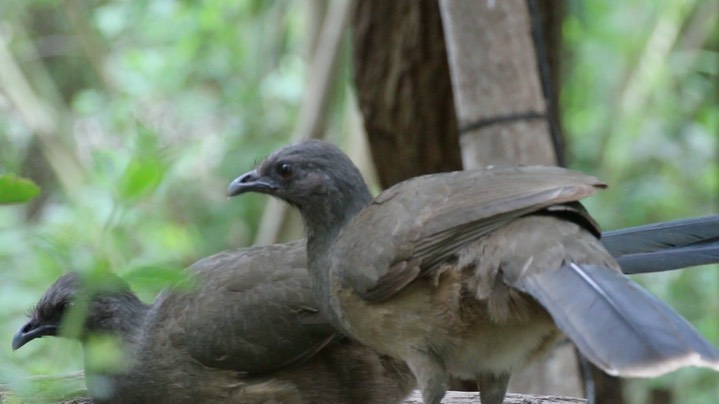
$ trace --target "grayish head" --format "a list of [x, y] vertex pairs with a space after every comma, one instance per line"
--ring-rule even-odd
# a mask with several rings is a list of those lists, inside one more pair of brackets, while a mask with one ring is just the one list
[[81, 278], [76, 273], [67, 273], [59, 278], [44, 294], [29, 314], [30, 319], [15, 335], [12, 342], [12, 349], [16, 350], [32, 340], [46, 336], [57, 336], [60, 331], [61, 324], [67, 317], [72, 307], [82, 299], [91, 296], [86, 302], [87, 308], [84, 323], [77, 337], [82, 340], [91, 332], [102, 332], [113, 333], [123, 331], [121, 325], [121, 318], [126, 313], [134, 314], [139, 319], [141, 313], [133, 313], [144, 306], [130, 290], [128, 285], [118, 277], [110, 275], [104, 278], [102, 285], [95, 285], [92, 289], [81, 286]]
[[228, 197], [250, 192], [259, 192], [277, 197], [298, 208], [301, 212], [309, 234], [321, 228], [337, 229], [371, 201], [371, 196], [359, 170], [339, 148], [325, 141], [311, 140], [296, 143], [277, 150], [258, 165], [256, 169], [244, 174], [232, 181], [228, 190]]

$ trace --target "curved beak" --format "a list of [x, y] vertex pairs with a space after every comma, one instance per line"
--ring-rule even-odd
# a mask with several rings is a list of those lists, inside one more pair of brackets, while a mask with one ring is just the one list
[[12, 340], [12, 349], [16, 350], [32, 340], [46, 336], [56, 336], [59, 328], [57, 324], [42, 324], [33, 319], [31, 320], [18, 330], [18, 331], [14, 336]]
[[260, 176], [256, 169], [235, 178], [230, 184], [227, 191], [227, 196], [230, 197], [236, 196], [248, 192], [272, 193], [280, 187], [271, 179], [266, 177]]

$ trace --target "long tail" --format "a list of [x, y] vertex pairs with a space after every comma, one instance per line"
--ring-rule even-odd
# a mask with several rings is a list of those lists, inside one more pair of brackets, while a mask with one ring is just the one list
[[635, 227], [606, 232], [602, 234], [602, 241], [611, 254], [617, 259], [624, 273], [631, 274], [657, 272], [715, 263], [719, 262], [719, 216], [707, 216], [673, 221]]
[[518, 281], [514, 286], [535, 298], [550, 313], [558, 327], [573, 341], [581, 352], [594, 364], [609, 374], [634, 377], [654, 377], [687, 366], [707, 367], [719, 371], [719, 351], [708, 342], [685, 320], [673, 310], [622, 274], [605, 267], [569, 263], [557, 270], [524, 277]]

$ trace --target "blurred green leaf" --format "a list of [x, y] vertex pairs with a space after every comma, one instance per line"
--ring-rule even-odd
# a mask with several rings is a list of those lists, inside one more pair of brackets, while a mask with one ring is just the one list
[[153, 192], [159, 185], [162, 181], [166, 170], [164, 164], [157, 159], [144, 157], [131, 160], [120, 181], [118, 189], [120, 198], [126, 201], [131, 202], [147, 196]]
[[105, 335], [90, 335], [85, 346], [86, 367], [86, 371], [103, 372], [120, 372], [128, 368], [130, 365], [122, 349], [122, 344], [119, 338], [115, 336]]
[[13, 174], [0, 175], [0, 204], [14, 204], [27, 202], [35, 197], [40, 193], [40, 189], [32, 180], [20, 177]]
[[132, 269], [123, 275], [123, 279], [136, 288], [161, 287], [171, 287], [178, 290], [190, 290], [194, 285], [194, 279], [185, 271], [175, 266], [148, 265], [146, 266], [140, 266]]
[[162, 156], [159, 145], [158, 134], [142, 122], [138, 120], [136, 124], [137, 135], [135, 140], [134, 155], [128, 164], [121, 178], [118, 190], [120, 199], [126, 202], [133, 202], [137, 200], [148, 196], [154, 192], [163, 180], [167, 170], [167, 165]]

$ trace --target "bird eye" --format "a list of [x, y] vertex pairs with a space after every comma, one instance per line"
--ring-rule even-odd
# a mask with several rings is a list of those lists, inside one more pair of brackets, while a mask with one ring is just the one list
[[276, 171], [281, 177], [285, 179], [289, 178], [292, 174], [292, 168], [290, 164], [286, 163], [278, 163], [276, 167]]

